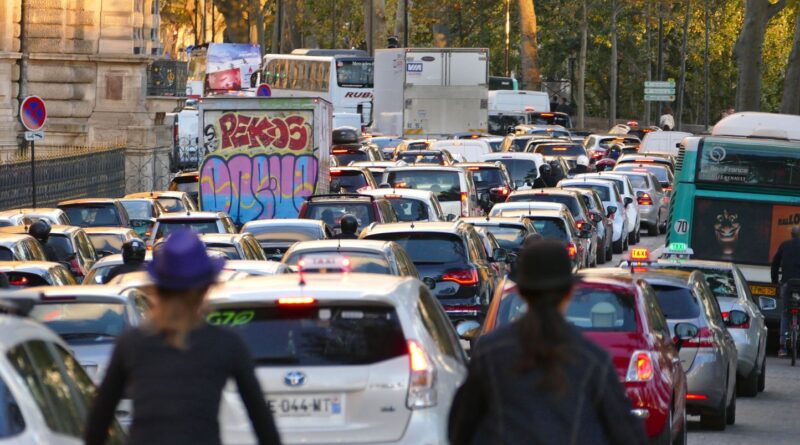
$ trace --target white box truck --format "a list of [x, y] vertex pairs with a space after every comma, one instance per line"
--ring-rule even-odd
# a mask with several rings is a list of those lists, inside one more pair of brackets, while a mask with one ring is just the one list
[[486, 133], [488, 129], [488, 72], [489, 56], [488, 49], [471, 49], [435, 48], [431, 49], [398, 48], [377, 50], [375, 55], [374, 131], [381, 134], [408, 137], [442, 138], [460, 132], [475, 132]]

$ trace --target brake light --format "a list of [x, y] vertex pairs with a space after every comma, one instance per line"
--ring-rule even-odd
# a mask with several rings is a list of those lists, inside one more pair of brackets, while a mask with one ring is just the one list
[[638, 193], [637, 191], [637, 201], [639, 205], [653, 205], [653, 202], [651, 196], [647, 193], [639, 191]]
[[427, 353], [417, 341], [413, 340], [407, 340], [410, 365], [410, 376], [408, 393], [407, 398], [407, 407], [411, 409], [427, 408], [437, 405], [437, 392], [435, 386], [436, 374], [436, 370], [431, 362]]
[[342, 175], [342, 171], [341, 170], [337, 170], [331, 169], [330, 171], [330, 175], [333, 176], [338, 176]]
[[472, 166], [474, 167], [467, 167], [467, 170], [472, 171], [479, 171], [480, 169], [480, 167], [476, 167]]
[[662, 187], [665, 192], [670, 192], [674, 189], [670, 186], [664, 186]]
[[571, 242], [567, 244], [567, 251], [570, 258], [570, 259], [574, 259], [576, 257], [577, 253], [577, 248], [575, 244]]
[[703, 327], [698, 330], [698, 335], [694, 338], [685, 341], [683, 344], [684, 347], [707, 348], [714, 348], [714, 340], [710, 329], [706, 327]]
[[708, 396], [700, 394], [695, 394], [689, 393], [685, 396], [687, 400], [698, 400], [703, 401], [708, 400]]
[[290, 306], [294, 307], [303, 306], [307, 306], [315, 304], [316, 300], [312, 297], [280, 297], [277, 302], [278, 306]]
[[334, 154], [345, 154], [349, 153], [349, 150], [347, 149], [333, 149], [332, 152]]
[[540, 113], [540, 116], [543, 117], [553, 117], [554, 115], [554, 113]]
[[750, 321], [748, 316], [746, 323], [745, 321], [744, 323], [737, 325], [729, 324], [729, 312], [722, 312], [722, 317], [724, 321], [729, 329], [733, 328], [736, 329], [749, 329], [750, 325]]
[[579, 231], [582, 230], [585, 225], [585, 222], [583, 221], [577, 221], [576, 223], [576, 227]]
[[77, 259], [77, 258], [74, 257], [70, 259], [69, 263], [73, 273], [78, 277], [84, 277], [84, 275], [80, 267], [80, 265]]
[[462, 270], [449, 271], [443, 274], [442, 279], [444, 281], [451, 281], [456, 283], [460, 285], [477, 285], [479, 281], [478, 276], [477, 270], [473, 269], [468, 269]]
[[461, 192], [460, 196], [461, 206], [461, 210], [462, 216], [468, 216], [468, 211], [467, 207], [468, 201], [468, 196], [467, 192]]
[[480, 305], [444, 305], [445, 311], [449, 313], [455, 313], [467, 315], [477, 316], [482, 309]]
[[635, 351], [631, 358], [626, 377], [626, 381], [631, 382], [639, 382], [648, 381], [652, 379], [654, 375], [654, 370], [652, 357], [651, 357], [649, 352], [645, 351]]
[[9, 284], [13, 286], [25, 286], [28, 282], [28, 278], [23, 276], [16, 279], [9, 279]]
[[298, 214], [299, 219], [300, 218], [303, 218], [307, 212], [308, 207], [308, 203], [307, 202], [303, 202], [303, 203]]
[[502, 196], [507, 196], [511, 193], [509, 188], [505, 186], [501, 186], [493, 189], [491, 190]]
[[604, 153], [599, 151], [595, 151], [597, 150], [593, 151], [592, 150], [591, 157], [594, 159], [599, 159], [603, 157]]

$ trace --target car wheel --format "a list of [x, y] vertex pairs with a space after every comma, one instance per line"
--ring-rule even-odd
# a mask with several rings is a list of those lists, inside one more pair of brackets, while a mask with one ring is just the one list
[[607, 252], [608, 250], [605, 245], [601, 247], [603, 248], [602, 249], [598, 249], [596, 253], [596, 257], [595, 261], [596, 265], [599, 264], [604, 264], [606, 261]]
[[612, 246], [613, 242], [609, 242], [607, 247], [606, 254], [606, 261], [610, 261], [614, 258], [613, 257], [614, 250]]
[[[647, 226], [648, 233], [647, 231], [648, 236], [658, 236], [660, 231], [659, 228], [659, 224], [660, 223], [656, 222], [652, 224], [651, 224]], [[658, 221], [660, 220], [660, 216], [657, 220]]]
[[[623, 252], [625, 248], [624, 241], [625, 237], [621, 236], [619, 240], [615, 241], [613, 241], [612, 249], [613, 253], [614, 253], [618, 254]], [[609, 260], [611, 259], [610, 257]]]
[[637, 243], [636, 239], [636, 235], [637, 231], [635, 230], [628, 234], [628, 245], [634, 245]]
[[627, 251], [629, 249], [630, 245], [630, 243], [628, 237], [625, 237], [624, 242], [624, 251]]
[[761, 373], [760, 373], [758, 381], [758, 391], [762, 393], [765, 389], [766, 381], [766, 359], [765, 357], [762, 361]]
[[736, 420], [736, 393], [734, 392], [730, 405], [727, 409], [726, 422], [727, 425], [734, 425]]
[[739, 395], [746, 397], [756, 397], [758, 393], [759, 381], [758, 369], [755, 365], [753, 369], [748, 376], [742, 377], [737, 377], [737, 391]]
[[714, 412], [705, 413], [701, 415], [701, 425], [705, 428], [720, 431], [725, 431], [727, 424], [727, 411], [728, 405], [726, 401], [727, 394], [723, 399], [719, 408]]
[[636, 242], [636, 243], [640, 243], [641, 241], [641, 226], [640, 224], [635, 232]]
[[681, 423], [682, 424], [681, 429], [678, 434], [673, 441], [671, 445], [687, 445], [688, 441], [688, 436], [687, 413], [684, 407], [683, 414], [683, 419]]

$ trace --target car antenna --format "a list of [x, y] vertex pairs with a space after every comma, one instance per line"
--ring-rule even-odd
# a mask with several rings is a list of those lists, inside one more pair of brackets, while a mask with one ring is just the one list
[[298, 262], [298, 270], [299, 280], [298, 284], [301, 288], [302, 289], [306, 284], [306, 280], [305, 282], [303, 267], [305, 262], [302, 256]]

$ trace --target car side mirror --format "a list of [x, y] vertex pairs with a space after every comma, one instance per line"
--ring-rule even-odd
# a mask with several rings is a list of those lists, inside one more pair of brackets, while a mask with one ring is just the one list
[[481, 329], [481, 325], [477, 321], [471, 320], [466, 320], [461, 322], [456, 326], [456, 330], [458, 335], [460, 339], [467, 341], [471, 341], [477, 337]]
[[777, 309], [777, 299], [763, 296], [759, 296], [759, 306], [762, 311], [769, 311]]
[[618, 208], [615, 206], [608, 206], [607, 211], [607, 216], [610, 217], [617, 212]]
[[624, 199], [624, 203], [625, 207], [626, 207], [633, 203], [633, 199], [630, 197], [625, 197]]
[[589, 230], [580, 230], [578, 234], [579, 239], [580, 238], [587, 239], [591, 238], [592, 234], [593, 233]]
[[335, 179], [330, 181], [330, 189], [332, 193], [340, 193], [341, 191], [341, 184], [339, 180]]
[[590, 213], [590, 217], [591, 221], [595, 223], [599, 223], [603, 221], [603, 219], [602, 215], [595, 213]]
[[699, 331], [698, 327], [692, 323], [679, 323], [674, 326], [675, 340], [676, 346], [680, 349], [684, 342], [694, 338], [698, 335]]
[[434, 290], [436, 286], [436, 282], [433, 278], [429, 277], [426, 277], [422, 279], [423, 282], [429, 289]]
[[508, 258], [509, 254], [509, 253], [506, 249], [502, 248], [497, 248], [493, 253], [492, 262], [506, 262]]
[[725, 324], [727, 327], [731, 327], [735, 328], [744, 326], [748, 324], [750, 320], [749, 314], [739, 310], [730, 310], [727, 319], [725, 319]]
[[455, 221], [456, 217], [457, 219], [456, 215], [452, 214], [448, 214], [447, 216], [446, 214], [446, 220], [449, 222]]

